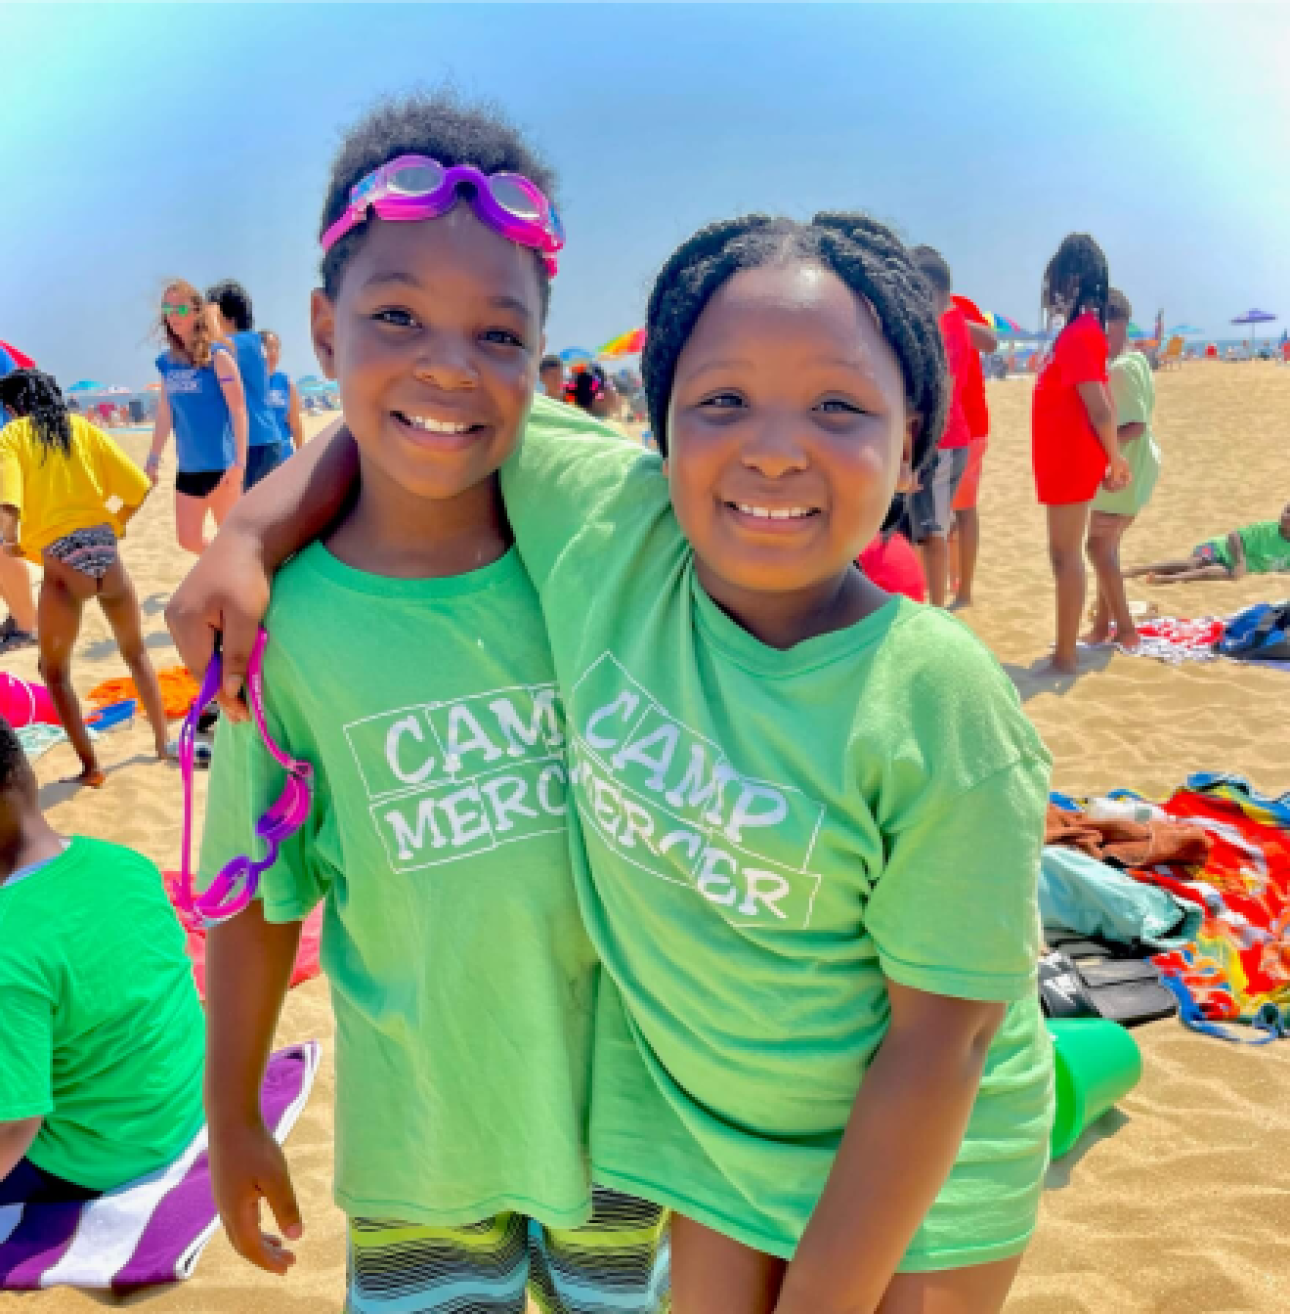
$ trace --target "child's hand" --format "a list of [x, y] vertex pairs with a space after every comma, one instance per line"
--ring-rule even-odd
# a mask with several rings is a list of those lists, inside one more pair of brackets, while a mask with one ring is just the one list
[[258, 1126], [211, 1133], [210, 1162], [215, 1202], [233, 1248], [243, 1259], [264, 1270], [283, 1277], [295, 1262], [295, 1253], [285, 1247], [279, 1237], [264, 1233], [260, 1225], [260, 1200], [266, 1201], [283, 1235], [290, 1240], [298, 1240], [304, 1232], [284, 1152], [262, 1123]]
[[1104, 480], [1104, 487], [1111, 492], [1120, 491], [1130, 486], [1132, 482], [1132, 471], [1130, 465], [1123, 456], [1118, 455], [1110, 460], [1108, 471]]
[[239, 536], [225, 532], [211, 544], [173, 596], [164, 616], [183, 661], [195, 678], [200, 680], [213, 654], [217, 636], [222, 636], [223, 682], [218, 702], [231, 721], [242, 722], [250, 716], [241, 693], [252, 649], [270, 599], [270, 579], [261, 559]]

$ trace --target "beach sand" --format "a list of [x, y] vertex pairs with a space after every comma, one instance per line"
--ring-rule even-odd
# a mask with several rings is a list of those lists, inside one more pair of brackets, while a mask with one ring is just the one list
[[[1008, 1308], [1018, 1314], [1282, 1314], [1290, 1300], [1290, 1140], [1286, 1133], [1286, 1091], [1290, 1089], [1290, 1044], [1249, 1050], [1193, 1035], [1173, 1021], [1137, 1030], [1145, 1055], [1144, 1083], [1051, 1171], [1040, 1227]], [[1290, 788], [1290, 738], [1283, 727], [1290, 675], [1217, 663], [1174, 668], [1152, 660], [1102, 652], [1088, 655], [1089, 672], [1071, 686], [1033, 676], [1051, 638], [1052, 588], [1029, 468], [1029, 379], [990, 384], [995, 429], [982, 487], [983, 547], [976, 606], [964, 616], [1007, 666], [1056, 759], [1055, 785], [1074, 794], [1124, 787], [1162, 796], [1196, 769], [1239, 771], [1267, 792]], [[1246, 521], [1274, 517], [1290, 495], [1285, 455], [1290, 429], [1290, 370], [1266, 365], [1193, 364], [1158, 377], [1158, 430], [1166, 465], [1154, 503], [1127, 539], [1126, 561], [1184, 554], [1196, 542]], [[189, 1284], [123, 1299], [61, 1289], [3, 1301], [21, 1314], [53, 1314], [121, 1303], [181, 1314], [319, 1314], [340, 1309], [344, 1269], [343, 1219], [330, 1201], [333, 1032], [325, 984], [317, 980], [290, 994], [279, 1043], [319, 1037], [326, 1053], [312, 1101], [289, 1141], [288, 1152], [307, 1227], [294, 1274], [283, 1282], [248, 1267], [216, 1236]], [[70, 750], [60, 746], [38, 764], [43, 800], [56, 826], [135, 846], [164, 867], [177, 866], [181, 812], [179, 773], [150, 759], [143, 725], [106, 738], [101, 751], [111, 777], [101, 794], [51, 783], [75, 767]], [[176, 661], [161, 611], [189, 562], [174, 546], [169, 479], [141, 515], [124, 549], [143, 603], [150, 646], [159, 665]], [[1290, 576], [1168, 588], [1130, 584], [1131, 598], [1157, 600], [1167, 615], [1227, 614], [1250, 602], [1290, 596]], [[75, 673], [80, 690], [123, 672], [105, 623], [90, 611]], [[4, 668], [34, 677], [34, 652], [5, 658]], [[123, 443], [141, 461], [148, 438], [126, 434]]]

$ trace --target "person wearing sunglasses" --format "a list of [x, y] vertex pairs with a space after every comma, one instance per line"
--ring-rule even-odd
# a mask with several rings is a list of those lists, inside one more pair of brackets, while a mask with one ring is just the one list
[[173, 428], [176, 441], [178, 470], [175, 480], [176, 535], [180, 547], [199, 556], [206, 546], [205, 526], [208, 512], [219, 526], [242, 493], [248, 452], [248, 416], [241, 374], [229, 346], [213, 341], [203, 296], [191, 283], [176, 279], [165, 288], [157, 327], [167, 347], [155, 360], [162, 381], [151, 448], [144, 467], [155, 486], [158, 480], [161, 459]]
[[[259, 1118], [258, 1089], [306, 915], [324, 906], [323, 960], [337, 1021], [335, 1198], [350, 1219], [348, 1310], [488, 1311], [521, 1314], [529, 1294], [544, 1310], [661, 1314], [668, 1308], [667, 1218], [657, 1206], [592, 1185], [586, 1130], [598, 965], [581, 919], [568, 848], [564, 726], [541, 612], [502, 511], [497, 470], [518, 447], [534, 398], [552, 277], [563, 241], [548, 200], [552, 180], [519, 135], [492, 114], [448, 98], [411, 96], [377, 106], [341, 143], [323, 212], [321, 285], [312, 296], [312, 333], [320, 365], [338, 383], [346, 422], [358, 440], [363, 486], [346, 515], [279, 574], [247, 682], [253, 725], [220, 720], [198, 874], [182, 859], [197, 911], [213, 923], [207, 942], [209, 1029], [207, 1096], [214, 1195], [234, 1248], [253, 1265], [283, 1274], [303, 1225], [285, 1157]], [[275, 498], [305, 448], [247, 499]], [[261, 1230], [261, 1202], [273, 1210], [279, 1236]], [[221, 688], [212, 662], [198, 703]], [[180, 747], [187, 782], [195, 722]]]

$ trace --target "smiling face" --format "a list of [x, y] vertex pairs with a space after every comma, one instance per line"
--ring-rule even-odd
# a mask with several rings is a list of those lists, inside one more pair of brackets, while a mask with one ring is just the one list
[[710, 595], [745, 623], [776, 595], [823, 596], [835, 591], [879, 528], [889, 507], [914, 426], [906, 412], [904, 379], [896, 355], [885, 341], [872, 308], [831, 271], [801, 263], [744, 270], [721, 286], [702, 313], [678, 360], [668, 417], [670, 488], [678, 520], [696, 555], [699, 578]]
[[270, 374], [277, 372], [280, 363], [281, 353], [281, 343], [275, 334], [266, 334], [263, 339], [267, 364]]
[[335, 303], [320, 289], [313, 297], [313, 335], [318, 358], [328, 376], [338, 380], [345, 418], [360, 450], [365, 486], [384, 477], [416, 496], [434, 499], [452, 498], [490, 478], [515, 448], [530, 406], [542, 347], [540, 282], [532, 252], [507, 241], [477, 220], [469, 206], [459, 205], [443, 218], [419, 222], [368, 221], [370, 230], [345, 270]]

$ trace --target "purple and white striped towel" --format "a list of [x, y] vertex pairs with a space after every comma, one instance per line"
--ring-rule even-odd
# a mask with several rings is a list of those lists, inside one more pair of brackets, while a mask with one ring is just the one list
[[[30, 1290], [66, 1285], [82, 1288], [123, 1290], [188, 1279], [219, 1224], [211, 1190], [205, 1126], [173, 1164], [97, 1199], [85, 1203], [0, 1206], [0, 1290]], [[269, 1061], [260, 1101], [265, 1121], [280, 1143], [284, 1141], [308, 1101], [320, 1059], [320, 1043], [313, 1041], [276, 1052]]]

